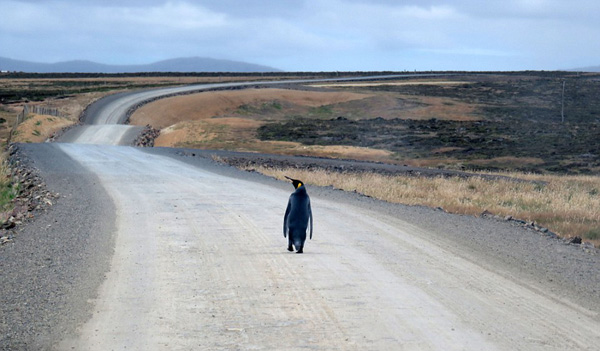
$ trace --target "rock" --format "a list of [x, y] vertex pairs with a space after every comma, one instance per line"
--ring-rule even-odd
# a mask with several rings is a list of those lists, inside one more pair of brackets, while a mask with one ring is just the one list
[[480, 214], [480, 218], [481, 217], [493, 216], [493, 214], [486, 209], [487, 210], [485, 210]]
[[16, 184], [19, 184], [19, 192], [12, 201], [12, 210], [6, 212], [0, 216], [0, 228], [11, 231], [20, 224], [35, 217], [33, 213], [37, 210], [44, 210], [49, 206], [53, 205], [52, 198], [58, 198], [58, 195], [48, 191], [44, 182], [36, 169], [31, 166], [31, 164], [19, 151], [18, 145], [12, 143], [9, 148], [10, 155], [8, 161], [11, 172], [12, 183], [16, 190]]
[[582, 242], [582, 241], [581, 237], [576, 236], [572, 238], [569, 241], [569, 243], [574, 244], [581, 244]]
[[15, 227], [16, 225], [16, 223], [14, 217], [11, 216], [8, 220], [7, 220], [1, 225], [2, 229], [11, 229]]
[[135, 140], [134, 142], [134, 146], [143, 147], [153, 147], [154, 145], [154, 141], [160, 134], [160, 130], [152, 128], [150, 125], [147, 125], [141, 133]]
[[509, 215], [508, 214], [505, 218], [504, 216], [504, 220], [509, 221], [513, 219], [513, 217]]

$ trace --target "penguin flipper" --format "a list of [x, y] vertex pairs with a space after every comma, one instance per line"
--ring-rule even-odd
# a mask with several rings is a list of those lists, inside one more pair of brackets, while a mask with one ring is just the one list
[[287, 235], [288, 229], [287, 219], [291, 209], [291, 201], [288, 201], [288, 204], [285, 213], [284, 218], [283, 229], [283, 233], [284, 239]]
[[310, 239], [312, 239], [313, 229], [313, 219], [311, 207], [310, 203], [310, 199], [308, 203], [308, 208], [310, 224]]

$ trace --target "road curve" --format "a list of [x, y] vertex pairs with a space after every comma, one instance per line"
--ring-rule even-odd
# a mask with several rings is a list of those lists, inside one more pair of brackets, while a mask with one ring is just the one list
[[323, 82], [332, 82], [397, 79], [398, 78], [447, 76], [451, 74], [440, 74], [433, 73], [429, 74], [401, 74], [336, 78], [310, 79], [299, 79], [268, 81], [237, 82], [227, 83], [198, 84], [176, 87], [152, 89], [117, 94], [109, 97], [101, 103], [101, 107], [95, 107], [88, 109], [83, 123], [90, 124], [124, 124], [127, 118], [127, 114], [130, 109], [140, 105], [148, 101], [167, 96], [205, 91], [215, 89], [223, 89], [240, 88], [254, 86], [293, 84], [299, 84]]
[[[91, 174], [114, 203], [114, 248], [108, 273], [95, 295], [87, 294], [91, 308], [78, 314], [91, 316], [51, 345], [58, 350], [99, 350], [122, 349], [149, 350], [309, 349], [326, 350], [594, 350], [600, 343], [600, 311], [559, 291], [547, 290], [539, 281], [512, 274], [503, 267], [475, 259], [467, 249], [448, 245], [445, 238], [457, 232], [484, 232], [483, 225], [465, 217], [439, 224], [440, 231], [431, 231], [426, 224], [353, 201], [338, 201], [328, 193], [315, 193], [309, 187], [315, 218], [314, 239], [306, 244], [305, 254], [288, 253], [282, 233], [282, 217], [292, 185], [249, 181], [243, 172], [224, 173], [208, 160], [196, 167], [161, 154], [127, 146], [91, 145], [101, 143], [121, 143], [124, 139], [107, 132], [103, 138], [94, 133], [72, 140], [76, 142], [52, 145], [86, 172], [77, 171], [82, 175]], [[75, 290], [79, 282], [64, 282]], [[120, 102], [104, 111], [115, 111]], [[550, 239], [540, 238], [542, 245]], [[432, 214], [423, 220], [434, 220]]]
[[215, 349], [420, 350], [540, 350], [591, 349], [600, 343], [600, 331], [597, 313], [581, 308], [551, 294], [538, 291], [525, 284], [449, 252], [432, 240], [428, 233], [400, 218], [314, 196], [315, 234], [303, 255], [288, 253], [281, 232], [283, 211], [291, 189], [283, 190], [233, 177], [228, 177], [130, 147], [61, 144], [62, 151], [97, 176], [116, 204], [118, 216], [115, 250], [110, 271], [94, 302], [93, 317], [80, 328], [78, 335], [61, 343], [59, 349], [103, 350], [112, 349], [162, 350], [179, 349]]
[[[299, 79], [275, 81], [262, 81], [244, 82], [201, 84], [164, 88], [150, 89], [114, 94], [98, 100], [87, 108], [82, 120], [83, 125], [72, 128], [57, 139], [58, 142], [71, 143], [122, 145], [131, 145], [136, 136], [141, 132], [141, 128], [133, 126], [124, 126], [132, 109], [136, 108], [147, 102], [169, 96], [199, 92], [217, 89], [229, 89], [263, 85], [301, 84], [308, 83], [395, 79], [400, 78], [446, 76], [450, 74], [402, 74], [356, 77], [317, 79]], [[88, 126], [95, 125], [94, 129]], [[121, 125], [119, 128], [114, 125]]]

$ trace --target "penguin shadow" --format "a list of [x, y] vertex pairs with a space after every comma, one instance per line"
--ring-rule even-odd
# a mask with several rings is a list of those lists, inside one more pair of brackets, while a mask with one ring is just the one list
[[287, 248], [284, 247], [279, 253], [278, 251], [279, 254], [284, 255], [293, 255], [297, 256], [310, 255], [308, 256], [315, 255], [322, 255], [323, 253], [318, 251], [314, 251], [310, 250], [301, 252], [299, 253], [295, 251], [288, 251]]
[[301, 257], [305, 255], [310, 256], [318, 256], [327, 254], [321, 250], [311, 250], [311, 248], [307, 248], [305, 247], [302, 253], [298, 253], [295, 251], [288, 251], [286, 245], [279, 244], [277, 245], [271, 245], [262, 247], [257, 250], [253, 251], [246, 251], [243, 255], [254, 256], [262, 256], [266, 255], [275, 256], [296, 256]]
[[313, 251], [309, 250], [302, 253], [299, 253], [287, 251], [286, 247], [282, 247], [281, 249], [275, 249], [263, 250], [255, 252], [246, 252], [245, 255], [252, 256], [262, 256], [266, 255], [277, 256], [296, 256], [300, 257], [305, 256], [320, 256], [325, 254], [319, 251]]

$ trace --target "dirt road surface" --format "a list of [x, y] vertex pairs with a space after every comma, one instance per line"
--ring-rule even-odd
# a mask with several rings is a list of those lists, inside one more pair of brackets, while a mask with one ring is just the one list
[[[102, 255], [110, 260], [106, 275], [95, 294], [79, 292], [85, 281], [63, 279], [59, 296], [79, 295], [79, 300], [90, 299], [88, 305], [62, 309], [78, 328], [50, 338], [40, 349], [53, 348], [61, 350], [495, 350], [595, 350], [600, 343], [600, 319], [598, 312], [596, 257], [565, 246], [539, 236], [527, 237], [528, 243], [541, 249], [521, 245], [524, 230], [428, 210], [414, 218], [355, 201], [339, 201], [331, 192], [311, 192], [315, 223], [314, 239], [306, 244], [304, 254], [288, 253], [282, 233], [283, 216], [292, 185], [259, 181], [243, 172], [221, 173], [206, 165], [198, 167], [161, 154], [124, 146], [96, 145], [87, 136], [70, 143], [51, 145], [77, 167], [76, 177], [88, 177], [95, 186], [101, 186], [113, 204], [97, 206], [114, 214], [114, 225], [108, 222], [101, 228], [114, 228], [114, 253]], [[502, 249], [481, 251], [476, 247], [453, 245], [451, 239], [465, 232], [490, 241]], [[535, 253], [543, 248], [561, 254], [572, 274], [544, 262]], [[44, 282], [39, 281], [26, 292], [42, 298], [36, 304], [51, 309], [59, 299], [44, 293]], [[576, 277], [588, 299], [578, 302], [579, 295], [568, 294], [566, 284], [548, 283]], [[61, 272], [63, 257], [77, 258], [77, 251], [51, 253], [53, 271]], [[47, 226], [60, 236], [62, 220], [56, 219]], [[29, 306], [22, 305], [7, 311], [22, 317]], [[577, 269], [584, 266], [593, 276], [582, 279]], [[10, 274], [18, 280], [18, 263]], [[77, 200], [85, 213], [86, 198]], [[48, 332], [51, 319], [41, 329]], [[523, 261], [524, 275], [517, 274]], [[86, 256], [80, 262], [92, 262]]]
[[139, 127], [124, 125], [116, 125], [84, 125], [69, 129], [60, 138], [62, 143], [71, 143], [94, 144], [102, 145], [106, 144], [113, 145], [131, 145], [133, 140], [137, 137], [144, 127]]
[[109, 272], [93, 305], [93, 317], [81, 327], [79, 336], [61, 343], [61, 349], [101, 350], [120, 349], [155, 350], [219, 349], [432, 350], [592, 349], [600, 343], [600, 330], [596, 314], [549, 294], [538, 291], [445, 250], [428, 239], [428, 233], [397, 218], [321, 198], [313, 198], [315, 221], [315, 238], [306, 245], [305, 254], [288, 253], [281, 231], [283, 211], [291, 188], [287, 191], [240, 179], [225, 177], [164, 157], [153, 155], [128, 147], [63, 144], [61, 150], [95, 174], [116, 204], [118, 216], [115, 251]]

